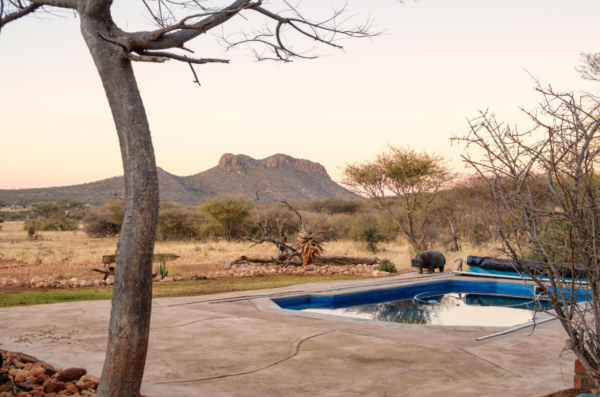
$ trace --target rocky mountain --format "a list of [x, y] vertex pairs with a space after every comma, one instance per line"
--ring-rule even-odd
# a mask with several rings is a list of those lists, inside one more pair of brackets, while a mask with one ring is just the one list
[[[271, 203], [283, 198], [297, 202], [320, 198], [337, 197], [354, 197], [353, 193], [334, 182], [321, 164], [307, 160], [299, 159], [283, 154], [278, 154], [259, 160], [243, 155], [223, 154], [217, 166], [194, 175], [182, 177], [171, 174], [159, 168], [160, 199], [187, 204], [198, 204], [214, 196], [232, 194], [241, 194], [254, 199], [258, 189], [262, 203]], [[53, 201], [64, 198], [80, 200], [93, 205], [103, 204], [108, 198], [124, 196], [123, 176], [90, 183], [72, 186], [32, 189], [0, 190], [0, 200], [9, 203], [29, 203]]]

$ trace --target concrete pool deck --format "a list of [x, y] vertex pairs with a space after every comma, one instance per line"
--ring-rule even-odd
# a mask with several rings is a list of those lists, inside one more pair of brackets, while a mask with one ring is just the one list
[[[540, 396], [572, 387], [574, 355], [562, 353], [567, 335], [556, 320], [536, 326], [534, 334], [530, 328], [478, 342], [474, 339], [494, 332], [480, 327], [458, 330], [437, 327], [401, 326], [390, 327], [372, 322], [340, 321], [334, 318], [313, 318], [262, 310], [254, 303], [264, 301], [264, 295], [294, 292], [307, 292], [335, 288], [444, 278], [448, 275], [420, 275], [411, 273], [390, 278], [326, 282], [298, 285], [270, 290], [247, 291], [213, 295], [154, 299], [151, 338], [142, 392], [151, 397], [164, 396], [313, 396], [317, 397], [374, 396]], [[22, 351], [63, 368], [75, 366], [86, 368], [90, 374], [100, 376], [106, 348], [110, 301], [90, 301], [0, 309], [0, 349]], [[213, 301], [241, 297], [251, 298], [217, 303]]]

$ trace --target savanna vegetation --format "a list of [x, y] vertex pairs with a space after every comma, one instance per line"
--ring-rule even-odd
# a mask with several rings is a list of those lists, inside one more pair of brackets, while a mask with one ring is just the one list
[[[412, 253], [428, 249], [441, 249], [445, 251], [459, 251], [465, 243], [469, 247], [486, 245], [499, 239], [494, 228], [494, 201], [484, 180], [477, 176], [458, 177], [450, 171], [441, 156], [415, 152], [408, 148], [391, 148], [373, 161], [347, 166], [344, 171], [344, 181], [351, 189], [369, 197], [319, 199], [292, 204], [281, 203], [262, 205], [244, 196], [219, 196], [198, 206], [191, 206], [165, 201], [161, 201], [156, 237], [157, 241], [189, 241], [193, 242], [238, 241], [245, 237], [260, 238], [265, 231], [274, 236], [286, 235], [288, 242], [295, 242], [302, 223], [294, 210], [309, 224], [320, 230], [324, 241], [351, 241], [362, 245], [365, 251], [376, 255], [384, 243], [408, 244]], [[18, 213], [25, 213], [24, 228], [32, 238], [40, 231], [71, 231], [81, 229], [92, 238], [115, 237], [119, 235], [125, 208], [123, 200], [109, 200], [102, 207], [88, 207], [79, 201], [61, 200], [53, 203], [44, 203]], [[378, 180], [385, 181], [376, 186]]]
[[[330, 198], [292, 204], [306, 222], [322, 230], [324, 241], [353, 241], [364, 245], [365, 250], [375, 254], [379, 252], [381, 243], [394, 242], [409, 244], [413, 252], [436, 248], [452, 251], [459, 251], [462, 245], [481, 246], [497, 239], [490, 210], [493, 206], [493, 200], [480, 180], [474, 177], [452, 181], [443, 191], [418, 193], [408, 207], [406, 200], [400, 197], [370, 198]], [[290, 242], [295, 241], [301, 226], [300, 218], [284, 203], [262, 205], [257, 214], [257, 205], [249, 199], [238, 196], [221, 196], [199, 206], [190, 206], [169, 202], [161, 202], [158, 221], [157, 241], [198, 241], [203, 242], [220, 240], [235, 241], [247, 237], [260, 238], [264, 224], [271, 235], [285, 234]], [[123, 200], [109, 200], [104, 206], [88, 209], [83, 219], [83, 231], [94, 237], [109, 237], [118, 235], [123, 217], [124, 205]], [[40, 222], [36, 219], [25, 223]]]

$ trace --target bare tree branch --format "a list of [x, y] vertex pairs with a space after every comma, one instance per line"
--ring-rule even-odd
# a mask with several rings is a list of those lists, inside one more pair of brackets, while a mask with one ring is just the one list
[[[14, 6], [9, 8], [8, 4], [9, 2], [5, 0], [0, 0], [0, 30], [7, 24], [25, 16], [34, 12], [42, 5], [35, 4], [31, 4], [27, 6], [22, 8], [18, 6]], [[12, 2], [9, 3], [12, 5]]]

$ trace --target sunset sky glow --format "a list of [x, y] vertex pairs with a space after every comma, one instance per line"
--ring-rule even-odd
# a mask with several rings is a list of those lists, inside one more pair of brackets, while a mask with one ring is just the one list
[[[423, 0], [401, 4], [392, 0], [349, 1], [349, 8], [359, 21], [370, 15], [384, 35], [371, 39], [343, 41], [344, 51], [317, 46], [320, 59], [281, 64], [255, 62], [245, 47], [226, 52], [213, 35], [204, 35], [189, 44], [198, 56], [230, 58], [231, 64], [200, 65], [196, 68], [202, 87], [193, 84], [188, 65], [176, 62], [134, 65], [151, 126], [158, 166], [175, 175], [191, 175], [215, 166], [223, 153], [245, 154], [258, 159], [281, 153], [322, 163], [336, 181], [340, 178], [339, 166], [375, 157], [388, 143], [443, 153], [460, 172], [464, 169], [459, 157], [463, 148], [450, 145], [449, 137], [467, 131], [467, 119], [488, 108], [506, 122], [529, 125], [518, 107], [534, 108], [537, 100], [530, 74], [560, 90], [597, 90], [593, 85], [582, 80], [576, 70], [581, 52], [600, 52], [596, 15], [600, 15], [600, 2], [594, 0]], [[114, 126], [100, 79], [79, 31], [78, 19], [69, 14], [28, 18], [9, 24], [0, 35], [0, 105], [1, 189], [59, 186], [90, 182], [122, 174], [122, 164]], [[151, 30], [138, 2], [119, 1], [113, 7], [116, 21], [127, 30]], [[306, 0], [301, 4], [305, 15], [323, 15], [340, 1]], [[260, 27], [265, 20], [255, 13], [248, 13], [249, 21], [238, 17], [224, 29], [232, 32], [241, 27]]]

